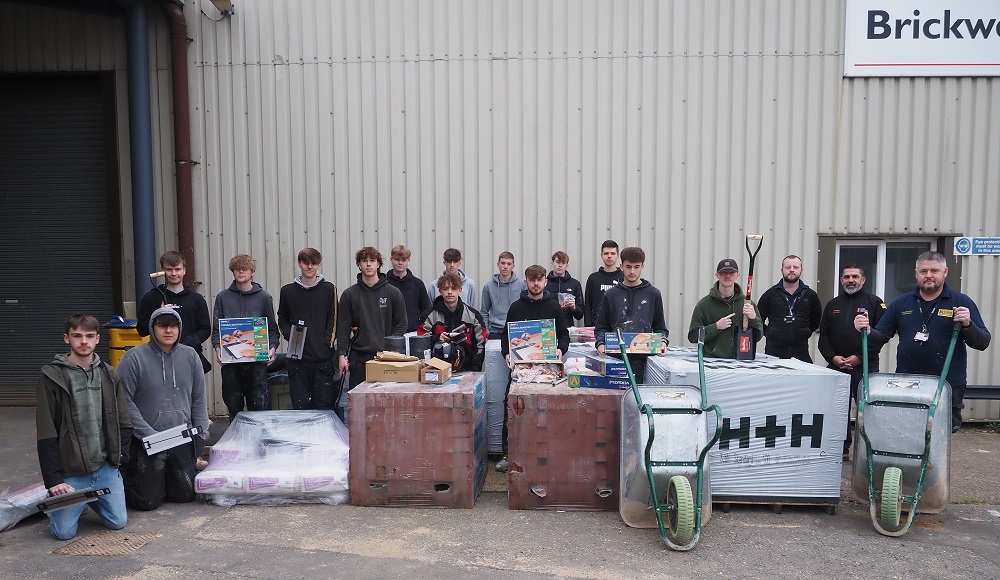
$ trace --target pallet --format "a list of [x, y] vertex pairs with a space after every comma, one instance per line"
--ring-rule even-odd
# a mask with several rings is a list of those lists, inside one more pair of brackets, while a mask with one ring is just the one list
[[837, 507], [840, 501], [840, 497], [834, 498], [784, 498], [762, 497], [742, 497], [736, 498], [713, 496], [713, 509], [717, 509], [725, 513], [729, 513], [732, 504], [745, 505], [760, 505], [769, 506], [774, 514], [781, 514], [784, 506], [805, 506], [822, 508], [830, 516], [836, 515]]

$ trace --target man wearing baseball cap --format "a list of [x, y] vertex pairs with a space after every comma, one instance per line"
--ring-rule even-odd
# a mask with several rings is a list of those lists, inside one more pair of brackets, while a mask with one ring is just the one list
[[706, 327], [704, 354], [707, 357], [735, 359], [736, 355], [736, 327], [742, 324], [744, 317], [748, 319], [748, 327], [752, 329], [755, 342], [759, 342], [763, 335], [763, 327], [759, 313], [753, 302], [747, 303], [742, 289], [736, 281], [739, 277], [738, 263], [729, 257], [718, 263], [715, 276], [717, 280], [707, 295], [700, 300], [694, 309], [689, 327], [688, 340], [697, 344], [699, 327]]

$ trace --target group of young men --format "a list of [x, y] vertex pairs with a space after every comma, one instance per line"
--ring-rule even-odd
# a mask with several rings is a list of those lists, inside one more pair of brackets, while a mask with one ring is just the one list
[[[385, 348], [385, 338], [411, 332], [432, 336], [462, 353], [455, 360], [457, 370], [482, 370], [487, 339], [500, 338], [502, 355], [509, 361], [506, 323], [551, 318], [556, 322], [559, 356], [568, 351], [568, 329], [578, 318], [593, 327], [597, 351], [604, 353], [606, 332], [659, 332], [669, 344], [662, 294], [642, 277], [646, 253], [639, 247], [621, 248], [612, 239], [602, 243], [602, 267], [583, 286], [568, 273], [569, 256], [561, 251], [552, 255], [552, 270], [533, 264], [518, 278], [512, 252], [499, 253], [496, 274], [481, 289], [481, 311], [475, 308], [475, 283], [462, 271], [462, 252], [451, 247], [443, 253], [445, 271], [428, 289], [409, 269], [410, 251], [400, 244], [391, 249], [392, 271], [382, 274], [383, 256], [374, 246], [356, 251], [357, 281], [342, 293], [320, 273], [322, 255], [309, 247], [296, 256], [300, 274], [281, 288], [276, 317], [271, 296], [252, 278], [257, 264], [250, 255], [238, 254], [228, 262], [234, 281], [216, 296], [210, 322], [205, 298], [184, 286], [185, 261], [178, 252], [167, 252], [160, 258], [166, 282], [143, 296], [138, 308], [138, 331], [151, 341], [128, 351], [114, 370], [93, 352], [100, 338], [98, 321], [79, 313], [66, 320], [63, 339], [71, 349], [43, 368], [37, 394], [38, 455], [46, 487], [55, 496], [88, 486], [112, 489], [91, 505], [106, 527], [119, 530], [127, 522], [126, 504], [141, 510], [155, 509], [164, 501], [185, 502], [194, 500], [194, 478], [209, 426], [204, 376], [213, 366], [202, 353], [202, 341], [211, 336], [216, 362], [222, 362], [218, 320], [232, 318], [265, 318], [269, 329], [268, 359], [272, 361], [282, 335], [288, 341], [293, 331], [304, 332], [301, 350], [287, 360], [292, 405], [296, 409], [337, 409], [346, 375], [350, 390], [365, 380], [364, 364]], [[801, 280], [802, 260], [788, 255], [782, 262], [782, 280], [764, 292], [757, 305], [746, 299], [738, 282], [740, 268], [733, 258], [719, 261], [711, 291], [695, 305], [687, 336], [693, 343], [704, 326], [706, 357], [735, 358], [738, 327], [746, 323], [755, 343], [767, 336], [765, 353], [810, 362], [808, 339], [820, 329], [819, 350], [831, 368], [851, 375], [852, 397], [856, 396], [861, 364], [861, 331], [869, 332], [870, 370], [878, 370], [878, 350], [897, 332], [901, 335], [896, 372], [939, 374], [954, 323], [961, 331], [948, 379], [953, 389], [953, 430], [959, 429], [966, 378], [967, 347], [985, 350], [991, 337], [973, 300], [946, 285], [948, 269], [943, 255], [927, 251], [916, 260], [917, 288], [887, 306], [865, 290], [865, 272], [854, 263], [842, 267], [840, 295], [823, 307], [817, 294]], [[222, 395], [231, 419], [242, 410], [270, 410], [265, 361], [222, 364]], [[199, 429], [189, 442], [148, 455], [142, 439], [181, 425]], [[85, 504], [50, 513], [51, 534], [63, 540], [73, 537]], [[646, 356], [628, 354], [637, 382], [644, 381]], [[506, 395], [502, 455], [497, 471], [508, 469]]]

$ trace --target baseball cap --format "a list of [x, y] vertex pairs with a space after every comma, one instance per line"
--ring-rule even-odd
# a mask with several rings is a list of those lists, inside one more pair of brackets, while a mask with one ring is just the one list
[[739, 272], [738, 265], [736, 261], [732, 259], [728, 258], [720, 261], [718, 264], [716, 272], [721, 273], [727, 271]]

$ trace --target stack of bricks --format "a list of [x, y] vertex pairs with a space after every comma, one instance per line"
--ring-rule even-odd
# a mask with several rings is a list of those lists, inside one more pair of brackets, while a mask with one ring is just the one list
[[363, 383], [350, 392], [348, 401], [350, 422], [350, 482], [351, 504], [361, 506], [378, 506], [472, 508], [485, 480], [486, 466], [486, 415], [484, 401], [484, 379], [482, 373], [464, 373], [441, 385], [428, 385], [416, 383]]

